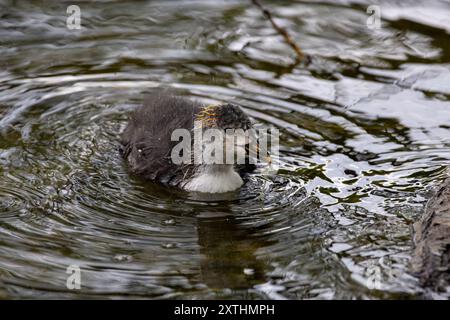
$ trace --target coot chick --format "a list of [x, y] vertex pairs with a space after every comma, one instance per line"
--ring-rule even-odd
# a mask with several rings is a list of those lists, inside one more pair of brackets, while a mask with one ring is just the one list
[[[254, 165], [246, 163], [246, 165], [206, 163], [174, 163], [172, 156], [172, 151], [179, 141], [172, 141], [172, 133], [177, 129], [185, 129], [192, 133], [195, 125], [201, 124], [202, 130], [213, 128], [221, 130], [230, 129], [240, 129], [247, 130], [252, 128], [252, 124], [247, 115], [236, 105], [230, 104], [212, 105], [206, 106], [188, 99], [168, 94], [157, 93], [150, 96], [145, 100], [144, 105], [135, 111], [121, 136], [121, 153], [133, 173], [148, 180], [159, 182], [166, 185], [177, 187], [190, 191], [213, 193], [221, 193], [238, 189], [243, 183], [240, 173], [254, 169]], [[194, 134], [192, 134], [190, 144], [194, 146]]]

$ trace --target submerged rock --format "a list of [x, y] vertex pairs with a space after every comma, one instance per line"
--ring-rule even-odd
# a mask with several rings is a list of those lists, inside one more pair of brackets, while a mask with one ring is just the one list
[[450, 292], [450, 178], [448, 178], [433, 197], [429, 201], [426, 207], [423, 217], [414, 224], [415, 237], [414, 235], [415, 248], [413, 256], [412, 265], [413, 270], [419, 278], [422, 286], [430, 288], [440, 292]]

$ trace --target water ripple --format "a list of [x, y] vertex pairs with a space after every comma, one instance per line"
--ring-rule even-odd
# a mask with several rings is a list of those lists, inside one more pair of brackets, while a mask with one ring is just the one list
[[[83, 32], [76, 33], [65, 28], [60, 17], [61, 8], [42, 8], [37, 0], [25, 5], [18, 3], [1, 11], [0, 36], [0, 227], [0, 297], [45, 298], [203, 298], [344, 299], [417, 298], [423, 291], [409, 271], [411, 225], [421, 213], [431, 188], [446, 176], [450, 155], [449, 50], [446, 46], [449, 5], [443, 1], [431, 1], [425, 15], [419, 16], [416, 5], [406, 10], [400, 2], [389, 3], [381, 30], [366, 29], [365, 1], [324, 1], [316, 3], [269, 4], [280, 23], [287, 27], [312, 59], [310, 65], [295, 64], [287, 48], [256, 8], [232, 1], [211, 7], [203, 2], [127, 4], [117, 2], [83, 3]], [[118, 138], [132, 110], [139, 106], [147, 93], [162, 88], [205, 103], [232, 102], [240, 104], [259, 126], [275, 126], [281, 133], [277, 174], [260, 169], [246, 177], [246, 184], [238, 191], [223, 195], [192, 194], [146, 182], [129, 174], [118, 153]], [[67, 266], [78, 265], [82, 270], [82, 290], [75, 292], [66, 288]], [[440, 11], [439, 20], [428, 18]]]

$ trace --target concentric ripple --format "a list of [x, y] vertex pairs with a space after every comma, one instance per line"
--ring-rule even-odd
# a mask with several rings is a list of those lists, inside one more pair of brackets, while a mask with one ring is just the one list
[[[401, 3], [379, 1], [385, 17], [380, 30], [367, 29], [366, 7], [373, 3], [361, 1], [323, 1], [319, 3], [282, 3], [266, 1], [277, 20], [290, 31], [311, 59], [310, 64], [296, 64], [289, 50], [256, 8], [242, 2], [122, 2], [81, 3], [83, 29], [79, 31], [66, 29], [64, 3], [45, 8], [39, 0], [0, 6], [0, 247], [0, 298], [245, 298], [249, 299], [418, 298], [423, 294], [409, 268], [412, 223], [418, 218], [433, 187], [446, 176], [450, 157], [450, 54], [447, 44], [449, 19], [430, 19], [434, 12], [450, 14], [450, 7], [446, 1], [430, 1], [423, 16], [419, 2], [405, 11]], [[276, 173], [262, 168], [245, 177], [246, 184], [238, 191], [220, 195], [196, 194], [162, 187], [130, 175], [118, 152], [118, 138], [130, 115], [148, 93], [162, 88], [205, 103], [230, 102], [240, 104], [258, 125], [273, 126], [281, 131], [279, 169]], [[70, 290], [66, 285], [69, 265], [81, 268], [81, 290]]]

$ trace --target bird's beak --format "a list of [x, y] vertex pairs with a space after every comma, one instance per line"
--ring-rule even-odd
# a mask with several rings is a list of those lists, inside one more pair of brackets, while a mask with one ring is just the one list
[[[228, 145], [233, 145], [235, 146], [234, 150], [236, 154], [239, 152], [244, 152], [242, 153], [247, 154], [252, 157], [258, 158], [263, 160], [270, 165], [272, 164], [272, 159], [270, 154], [266, 148], [261, 146], [258, 141], [256, 144], [251, 143], [252, 139], [244, 135], [238, 135], [236, 141], [234, 140], [234, 136], [227, 136], [225, 142]], [[255, 136], [253, 141], [257, 141]]]
[[272, 159], [269, 152], [266, 150], [261, 150], [260, 145], [261, 144], [257, 143], [256, 148], [257, 154], [261, 155], [261, 152], [265, 152], [264, 159], [269, 165], [272, 164]]

